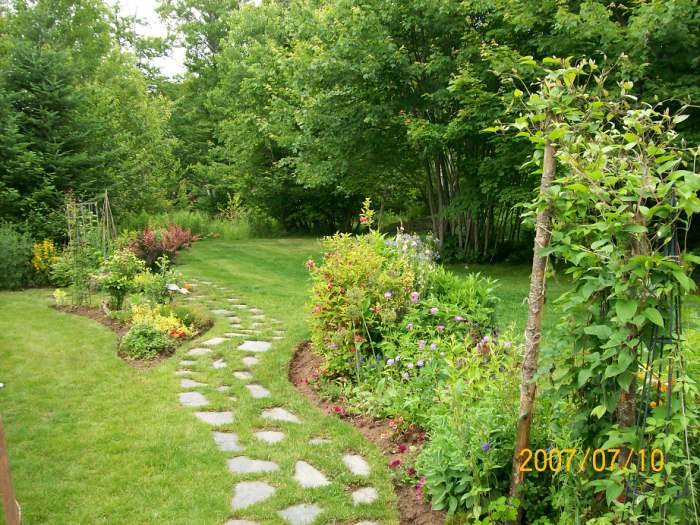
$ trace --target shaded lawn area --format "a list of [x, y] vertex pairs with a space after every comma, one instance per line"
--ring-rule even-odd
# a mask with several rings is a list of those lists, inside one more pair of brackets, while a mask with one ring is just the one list
[[116, 356], [116, 336], [97, 322], [51, 309], [51, 292], [47, 290], [0, 293], [0, 381], [6, 384], [0, 391], [0, 411], [3, 417], [16, 494], [22, 506], [24, 524], [210, 524], [220, 522], [227, 515], [231, 484], [207, 428], [193, 423], [190, 415], [177, 404], [177, 383], [173, 380], [172, 362], [165, 362], [152, 370], [139, 370], [129, 367]]

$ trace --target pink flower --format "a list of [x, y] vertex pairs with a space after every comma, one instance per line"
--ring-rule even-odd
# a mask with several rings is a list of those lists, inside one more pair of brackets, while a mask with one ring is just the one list
[[315, 268], [316, 265], [314, 261], [315, 260], [309, 259], [306, 261], [306, 265], [309, 270]]
[[405, 453], [407, 449], [408, 448], [406, 444], [402, 443], [400, 445], [399, 443], [398, 449], [399, 453]]
[[436, 328], [438, 332], [443, 332], [445, 330], [445, 326], [443, 325], [438, 325]]
[[407, 323], [406, 328], [409, 331], [413, 330], [414, 326], [413, 323], [409, 323], [411, 322]]
[[400, 466], [402, 462], [401, 461], [400, 459], [394, 459], [389, 463], [389, 467], [393, 469], [395, 469]]
[[313, 309], [313, 313], [317, 314], [321, 312], [321, 306], [318, 304], [316, 304]]
[[460, 322], [465, 320], [465, 318], [461, 316], [458, 315], [454, 317], [454, 320]]
[[413, 304], [416, 304], [419, 300], [419, 293], [414, 291], [410, 295], [410, 299]]
[[437, 307], [433, 307], [430, 309], [430, 313], [433, 315], [436, 315], [438, 313], [439, 309]]
[[409, 467], [406, 471], [409, 476], [415, 476], [416, 474], [416, 469], [413, 467]]
[[369, 221], [368, 217], [364, 216], [361, 216], [359, 220], [361, 224], [362, 223], [368, 223]]

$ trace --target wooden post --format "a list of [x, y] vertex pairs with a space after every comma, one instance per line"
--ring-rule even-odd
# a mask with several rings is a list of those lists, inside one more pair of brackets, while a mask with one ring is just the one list
[[[541, 329], [545, 296], [545, 274], [547, 257], [540, 255], [541, 250], [549, 245], [551, 234], [551, 222], [552, 207], [550, 203], [537, 213], [533, 260], [528, 301], [528, 317], [525, 335], [525, 353], [522, 366], [520, 393], [520, 405], [512, 467], [510, 495], [518, 498], [525, 474], [520, 469], [523, 458], [521, 451], [528, 448], [536, 394], [536, 385], [533, 379], [538, 368]], [[552, 183], [556, 167], [554, 146], [547, 140], [544, 150], [543, 167], [540, 188], [540, 195], [546, 195]], [[522, 522], [522, 507], [520, 507], [518, 522]]]
[[20, 508], [15, 498], [12, 486], [9, 461], [4, 435], [4, 431], [1, 416], [0, 419], [0, 493], [2, 494], [6, 525], [21, 525], [21, 515]]

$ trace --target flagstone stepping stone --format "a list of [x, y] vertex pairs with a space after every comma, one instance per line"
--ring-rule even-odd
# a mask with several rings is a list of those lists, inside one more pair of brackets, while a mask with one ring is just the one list
[[251, 373], [247, 371], [235, 371], [234, 373], [233, 371], [233, 376], [240, 380], [244, 381], [249, 380], [253, 377]]
[[295, 415], [280, 407], [276, 407], [271, 409], [266, 409], [262, 411], [261, 416], [265, 419], [276, 421], [279, 421], [295, 423], [301, 423], [300, 419]]
[[315, 437], [309, 440], [309, 444], [314, 445], [320, 445], [330, 443], [330, 440], [325, 438], [317, 437]]
[[193, 372], [190, 370], [177, 370], [175, 373], [175, 375], [183, 376], [184, 375], [191, 375]]
[[242, 363], [249, 367], [255, 365], [259, 362], [257, 358], [252, 356], [247, 356], [241, 359]]
[[231, 305], [232, 308], [241, 309], [246, 309], [248, 308], [247, 305], [243, 304], [235, 304]]
[[217, 315], [221, 315], [228, 316], [232, 314], [233, 312], [223, 309], [215, 309], [210, 311], [212, 312], [210, 313]]
[[203, 281], [200, 283], [207, 285], [212, 285], [212, 282], [207, 281]]
[[187, 392], [179, 394], [179, 398], [182, 405], [190, 407], [198, 407], [205, 406], [209, 404], [208, 400], [202, 394], [198, 392]]
[[233, 416], [232, 412], [228, 411], [224, 411], [222, 412], [195, 412], [195, 416], [204, 422], [213, 425], [221, 425], [231, 423], [233, 422]]
[[251, 308], [250, 311], [253, 314], [257, 314], [255, 315], [262, 314], [265, 312], [261, 309], [255, 308]]
[[254, 322], [249, 326], [254, 329], [263, 328], [265, 325], [262, 323], [258, 322]]
[[272, 444], [279, 442], [285, 438], [285, 433], [278, 431], [259, 431], [255, 432], [255, 436], [259, 439], [267, 443]]
[[296, 462], [294, 478], [303, 488], [313, 488], [330, 485], [330, 482], [324, 474], [311, 465], [301, 460]]
[[376, 489], [372, 487], [365, 487], [352, 492], [352, 498], [354, 505], [366, 504], [370, 504], [374, 502], [377, 498], [378, 494]]
[[243, 450], [243, 448], [238, 442], [238, 438], [236, 434], [231, 432], [221, 432], [214, 431], [212, 434], [215, 442], [220, 450], [226, 452], [232, 451], [233, 452], [239, 452]]
[[238, 349], [243, 351], [260, 352], [265, 352], [269, 351], [272, 345], [268, 342], [264, 341], [253, 341], [245, 340], [242, 344], [238, 346]]
[[274, 471], [279, 469], [279, 465], [271, 461], [259, 460], [252, 459], [245, 456], [239, 456], [227, 460], [228, 467], [231, 472], [241, 474], [268, 472]]
[[277, 512], [283, 519], [292, 525], [309, 525], [315, 521], [315, 520], [323, 511], [318, 505], [312, 504], [300, 504]]
[[269, 397], [270, 395], [270, 391], [260, 385], [256, 384], [249, 384], [244, 386], [250, 393], [252, 397], [257, 399]]
[[273, 335], [282, 336], [286, 333], [282, 330], [275, 330]]
[[228, 392], [231, 388], [231, 386], [229, 385], [222, 385], [220, 386], [219, 386], [215, 389], [219, 392], [224, 393]]
[[182, 366], [187, 366], [194, 365], [196, 362], [192, 360], [181, 360], [179, 364]]
[[222, 525], [258, 525], [258, 523], [256, 522], [251, 521], [247, 520], [228, 520]]
[[224, 334], [225, 335], [228, 337], [233, 338], [244, 338], [248, 336], [250, 334], [244, 333], [233, 332], [229, 332]]
[[238, 330], [243, 329], [243, 325], [239, 323], [232, 323], [231, 326], [231, 328]]
[[359, 522], [355, 525], [378, 525], [377, 522], [369, 521], [361, 521], [363, 522]]
[[259, 315], [255, 315], [251, 316], [251, 319], [258, 321], [264, 321], [265, 319], [265, 315], [257, 314]]
[[235, 316], [230, 316], [226, 318], [233, 323], [240, 323], [241, 321], [241, 319], [239, 317]]
[[277, 341], [282, 340], [285, 338], [282, 336], [273, 336], [271, 339]]
[[227, 342], [227, 338], [221, 337], [215, 337], [201, 343], [204, 345], [211, 346], [215, 346], [225, 342], [226, 340]]
[[368, 476], [370, 472], [370, 468], [368, 463], [360, 455], [354, 454], [347, 454], [342, 457], [343, 462], [352, 473], [358, 476]]
[[227, 301], [235, 303], [239, 303], [241, 301], [237, 298], [228, 298]]
[[275, 488], [265, 482], [255, 481], [244, 481], [237, 484], [234, 489], [234, 494], [231, 501], [231, 506], [233, 510], [238, 510], [243, 509], [267, 499], [275, 492]]
[[206, 348], [196, 347], [198, 348], [193, 348], [187, 351], [187, 355], [194, 356], [200, 356], [205, 355], [211, 352], [211, 350]]
[[185, 378], [186, 379], [182, 379], [180, 384], [182, 388], [187, 388], [187, 389], [200, 387], [202, 386], [206, 386], [206, 384], [191, 379]]
[[212, 367], [215, 369], [221, 369], [227, 367], [227, 363], [222, 359], [218, 359], [212, 363]]

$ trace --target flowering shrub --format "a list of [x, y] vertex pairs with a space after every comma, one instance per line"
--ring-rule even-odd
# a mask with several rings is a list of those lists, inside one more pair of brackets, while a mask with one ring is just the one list
[[32, 249], [32, 264], [35, 274], [35, 280], [40, 284], [46, 284], [52, 281], [50, 272], [51, 268], [57, 261], [59, 257], [58, 249], [52, 240], [46, 239], [39, 243], [34, 243]]

